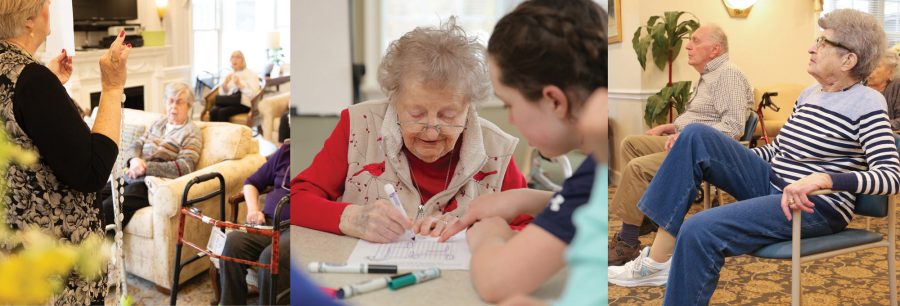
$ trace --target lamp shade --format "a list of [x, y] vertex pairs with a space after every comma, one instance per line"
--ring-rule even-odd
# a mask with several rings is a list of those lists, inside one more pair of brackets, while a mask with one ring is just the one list
[[730, 7], [734, 9], [743, 10], [753, 6], [757, 1], [758, 0], [725, 0], [726, 4]]
[[269, 49], [279, 49], [281, 48], [280, 43], [280, 33], [278, 32], [269, 32], [268, 34], [267, 45]]
[[163, 19], [167, 11], [168, 7], [168, 0], [155, 0], [156, 5], [157, 13], [160, 19]]
[[722, 0], [723, 3], [730, 17], [746, 18], [749, 15], [750, 11], [757, 0]]

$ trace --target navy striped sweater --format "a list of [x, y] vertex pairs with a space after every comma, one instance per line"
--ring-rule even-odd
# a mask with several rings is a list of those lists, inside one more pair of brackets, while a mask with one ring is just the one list
[[[753, 149], [754, 153], [771, 163], [774, 173], [789, 184], [813, 173], [826, 173], [830, 175], [834, 190], [848, 191], [819, 197], [827, 204], [823, 213], [832, 216], [831, 224], [840, 223], [844, 227], [850, 222], [857, 194], [896, 194], [900, 188], [900, 161], [886, 110], [885, 98], [878, 92], [860, 84], [839, 92], [823, 92], [820, 85], [816, 84], [804, 90], [795, 104], [793, 113], [772, 143], [765, 146]], [[773, 183], [780, 191], [782, 186]]]

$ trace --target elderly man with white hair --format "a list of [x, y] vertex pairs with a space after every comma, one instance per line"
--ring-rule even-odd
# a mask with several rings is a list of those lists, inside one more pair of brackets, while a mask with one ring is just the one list
[[692, 123], [700, 123], [710, 126], [732, 138], [741, 137], [746, 120], [753, 103], [751, 87], [746, 77], [734, 64], [729, 61], [727, 36], [719, 26], [712, 24], [704, 24], [695, 31], [686, 46], [688, 54], [688, 63], [701, 74], [685, 112], [677, 117], [673, 123], [660, 125], [647, 131], [645, 135], [627, 136], [620, 147], [626, 164], [621, 181], [610, 204], [610, 212], [620, 217], [623, 221], [621, 231], [609, 242], [608, 265], [621, 265], [637, 257], [640, 253], [640, 242], [638, 237], [651, 231], [650, 223], [636, 206], [683, 128]]

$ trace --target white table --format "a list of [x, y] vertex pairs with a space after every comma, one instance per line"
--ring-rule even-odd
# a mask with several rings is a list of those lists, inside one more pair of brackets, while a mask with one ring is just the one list
[[[395, 291], [384, 289], [356, 296], [345, 300], [347, 304], [360, 306], [373, 305], [417, 305], [438, 306], [489, 305], [480, 300], [471, 284], [469, 271], [441, 271], [441, 276], [437, 279], [414, 285]], [[357, 243], [358, 239], [295, 226], [291, 226], [291, 254], [294, 264], [300, 264], [307, 276], [321, 286], [334, 288], [379, 277], [386, 274], [309, 273], [304, 269], [311, 261], [345, 262]], [[543, 299], [554, 299], [560, 297], [567, 274], [565, 270], [555, 275], [531, 296]]]

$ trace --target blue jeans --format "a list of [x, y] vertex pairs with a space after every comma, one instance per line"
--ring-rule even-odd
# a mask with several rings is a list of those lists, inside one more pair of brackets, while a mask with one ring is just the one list
[[[724, 257], [746, 254], [766, 245], [791, 239], [792, 223], [785, 218], [780, 206], [781, 192], [770, 183], [771, 168], [770, 164], [737, 142], [711, 127], [700, 124], [690, 124], [682, 131], [670, 152], [638, 204], [639, 209], [676, 238], [675, 246], [663, 305], [707, 305], [717, 285], [720, 270], [724, 263]], [[738, 202], [702, 211], [686, 221], [684, 219], [698, 191], [698, 187], [703, 179], [734, 196]], [[826, 218], [819, 212], [823, 200], [810, 197], [817, 205], [813, 214], [802, 213], [802, 237], [812, 237], [833, 233]]]

